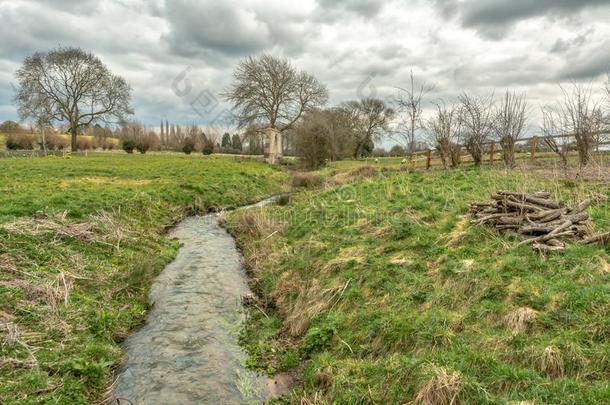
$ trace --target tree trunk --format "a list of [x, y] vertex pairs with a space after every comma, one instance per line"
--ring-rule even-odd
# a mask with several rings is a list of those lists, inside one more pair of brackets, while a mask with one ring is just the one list
[[359, 159], [361, 154], [362, 142], [358, 142], [356, 146], [356, 148], [354, 154], [354, 159]]
[[71, 138], [71, 150], [72, 152], [76, 152], [77, 150], [77, 130], [75, 126], [71, 126], [70, 130]]
[[509, 139], [504, 139], [501, 143], [503, 158], [505, 165], [511, 168], [515, 167], [515, 141], [511, 138]]
[[45, 157], [48, 156], [48, 152], [47, 145], [46, 141], [45, 130], [44, 126], [41, 127], [41, 132], [43, 149]]
[[437, 147], [439, 152], [444, 170], [448, 170], [448, 158], [450, 154], [450, 147], [444, 142], [439, 142]]

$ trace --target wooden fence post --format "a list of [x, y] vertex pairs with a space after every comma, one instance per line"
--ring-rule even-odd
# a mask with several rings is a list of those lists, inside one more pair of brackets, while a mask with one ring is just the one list
[[535, 160], [535, 156], [537, 148], [538, 138], [539, 137], [535, 136], [531, 139], [530, 154], [530, 160], [533, 161]]
[[426, 166], [426, 170], [428, 170], [432, 167], [431, 166], [432, 150], [428, 149], [426, 154], [427, 154]]

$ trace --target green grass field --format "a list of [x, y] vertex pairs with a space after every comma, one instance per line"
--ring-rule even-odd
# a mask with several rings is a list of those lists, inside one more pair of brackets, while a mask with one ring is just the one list
[[346, 178], [354, 181], [324, 190], [299, 192], [288, 206], [231, 214], [226, 225], [236, 237], [251, 267], [252, 285], [260, 297], [259, 309], [252, 309], [242, 340], [250, 354], [249, 365], [272, 373], [303, 369], [304, 390], [294, 392], [287, 402], [352, 404], [357, 403], [510, 403], [589, 404], [610, 402], [610, 247], [571, 245], [564, 254], [542, 257], [526, 246], [517, 247], [517, 239], [499, 236], [487, 228], [470, 225], [466, 214], [469, 201], [484, 200], [500, 188], [529, 191], [544, 189], [570, 204], [592, 194], [596, 200], [589, 211], [599, 232], [610, 230], [610, 189], [607, 183], [554, 179], [528, 171], [508, 173], [502, 170], [468, 169], [449, 172], [409, 173], [376, 170], [373, 177], [361, 176], [362, 170]]
[[216, 157], [107, 154], [86, 157], [0, 159], [0, 403], [52, 403], [71, 404], [99, 402], [112, 382], [110, 378], [122, 355], [119, 344], [133, 328], [143, 321], [147, 307], [147, 292], [152, 279], [176, 254], [177, 244], [165, 237], [165, 230], [188, 213], [206, 212], [210, 208], [236, 207], [282, 191], [286, 175], [259, 162]]
[[[336, 171], [345, 171], [365, 166], [370, 166], [381, 168], [397, 169], [402, 167], [404, 168], [425, 169], [427, 161], [426, 156], [422, 154], [418, 154], [413, 159], [413, 163], [402, 163], [404, 158], [400, 157], [386, 157], [376, 158], [370, 157], [359, 160], [344, 160], [331, 162], [321, 171], [326, 174]], [[559, 160], [556, 154], [552, 152], [540, 152], [536, 153], [536, 159], [532, 163], [530, 153], [521, 152], [515, 154], [516, 166], [537, 167], [559, 167]], [[503, 167], [502, 157], [500, 153], [496, 152], [494, 156], [494, 160], [493, 164], [489, 161], [490, 157], [488, 153], [485, 156], [483, 163], [485, 167], [492, 165], [499, 168]], [[610, 154], [606, 152], [596, 152], [594, 155], [594, 162], [607, 165], [610, 163]], [[442, 162], [439, 155], [434, 153], [431, 160], [431, 168], [438, 169], [442, 168]], [[571, 167], [578, 167], [578, 157], [576, 152], [570, 152], [568, 159]], [[462, 156], [461, 164], [461, 168], [473, 166], [473, 159], [469, 156]]]

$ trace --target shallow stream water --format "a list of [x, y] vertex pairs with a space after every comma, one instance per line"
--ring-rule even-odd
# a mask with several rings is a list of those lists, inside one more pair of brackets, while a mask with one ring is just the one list
[[238, 334], [244, 320], [241, 299], [244, 294], [249, 293], [245, 273], [240, 261], [241, 257], [232, 238], [218, 223], [216, 213], [204, 216], [187, 218], [178, 224], [170, 234], [182, 243], [177, 256], [154, 281], [149, 295], [153, 306], [144, 325], [130, 336], [124, 344], [126, 357], [113, 391], [116, 403], [125, 404], [226, 404], [262, 403], [267, 395], [265, 388], [268, 380], [244, 368], [246, 355], [238, 344]]

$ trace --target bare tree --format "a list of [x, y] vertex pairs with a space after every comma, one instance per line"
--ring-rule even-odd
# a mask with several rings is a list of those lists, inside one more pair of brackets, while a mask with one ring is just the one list
[[425, 96], [432, 88], [424, 82], [416, 89], [413, 71], [410, 71], [410, 85], [406, 88], [398, 88], [401, 93], [395, 101], [399, 113], [404, 113], [405, 117], [405, 121], [399, 123], [398, 135], [406, 146], [407, 154], [411, 160], [415, 150], [416, 140], [416, 131], [423, 128], [422, 115], [422, 101]]
[[507, 166], [511, 168], [515, 166], [515, 147], [516, 143], [523, 135], [526, 128], [528, 117], [528, 107], [525, 99], [525, 95], [506, 91], [506, 92], [500, 103], [495, 111], [494, 118], [492, 123], [498, 140], [502, 148], [503, 161]]
[[387, 106], [385, 102], [381, 100], [373, 98], [364, 98], [366, 99], [345, 102], [340, 105], [339, 110], [351, 124], [351, 129], [354, 139], [354, 158], [359, 158], [363, 156], [363, 152], [368, 148], [372, 149], [375, 140], [378, 140], [387, 129], [394, 115], [394, 110]]
[[71, 144], [74, 151], [77, 147], [77, 135], [80, 129], [87, 127], [98, 121], [107, 122], [117, 122], [133, 112], [129, 105], [131, 89], [124, 79], [111, 73], [99, 58], [78, 48], [60, 48], [46, 53], [37, 52], [26, 58], [15, 74], [19, 83], [15, 99], [20, 109], [27, 110], [42, 97], [48, 102], [52, 120], [67, 123], [72, 137]]
[[[436, 104], [436, 110], [435, 115], [426, 122], [426, 126], [434, 141], [436, 149], [439, 151], [444, 169], [447, 169], [450, 164], [453, 168], [459, 164], [459, 159], [456, 159], [454, 148], [455, 150], [459, 143], [460, 127], [460, 122], [458, 114], [458, 107], [455, 106], [447, 107], [443, 102]], [[459, 150], [457, 154], [459, 157]]]
[[33, 119], [41, 134], [41, 144], [46, 157], [48, 154], [48, 148], [46, 136], [46, 130], [51, 127], [54, 114], [53, 109], [53, 104], [44, 94], [36, 93], [37, 94], [32, 94], [28, 103], [19, 104], [18, 113], [21, 119], [25, 120], [29, 118]]
[[543, 138], [546, 145], [555, 153], [560, 157], [563, 169], [567, 169], [567, 163], [568, 165], [567, 157], [569, 149], [569, 135], [564, 132], [565, 130], [561, 124], [561, 117], [554, 108], [547, 107], [542, 108], [543, 123], [541, 128], [544, 138]]
[[233, 104], [236, 111], [240, 127], [244, 127], [250, 124], [262, 124], [267, 127], [283, 131], [292, 127], [306, 110], [323, 105], [328, 100], [328, 93], [326, 87], [322, 84], [311, 74], [295, 69], [288, 60], [275, 57], [266, 54], [259, 57], [249, 57], [239, 63], [234, 72], [234, 82], [228, 91], [224, 94], [225, 98]]
[[489, 138], [493, 129], [493, 95], [484, 97], [463, 93], [459, 98], [461, 104], [459, 114], [460, 124], [463, 130], [463, 138], [465, 146], [473, 159], [475, 166], [479, 166], [483, 162], [484, 148], [484, 144]]
[[589, 163], [593, 149], [596, 143], [596, 138], [603, 129], [604, 125], [603, 113], [600, 101], [591, 99], [591, 88], [573, 82], [570, 91], [560, 86], [564, 96], [563, 100], [552, 107], [547, 107], [547, 116], [552, 122], [557, 133], [564, 135], [570, 135], [575, 139], [576, 147], [579, 157], [579, 163], [582, 168]]

